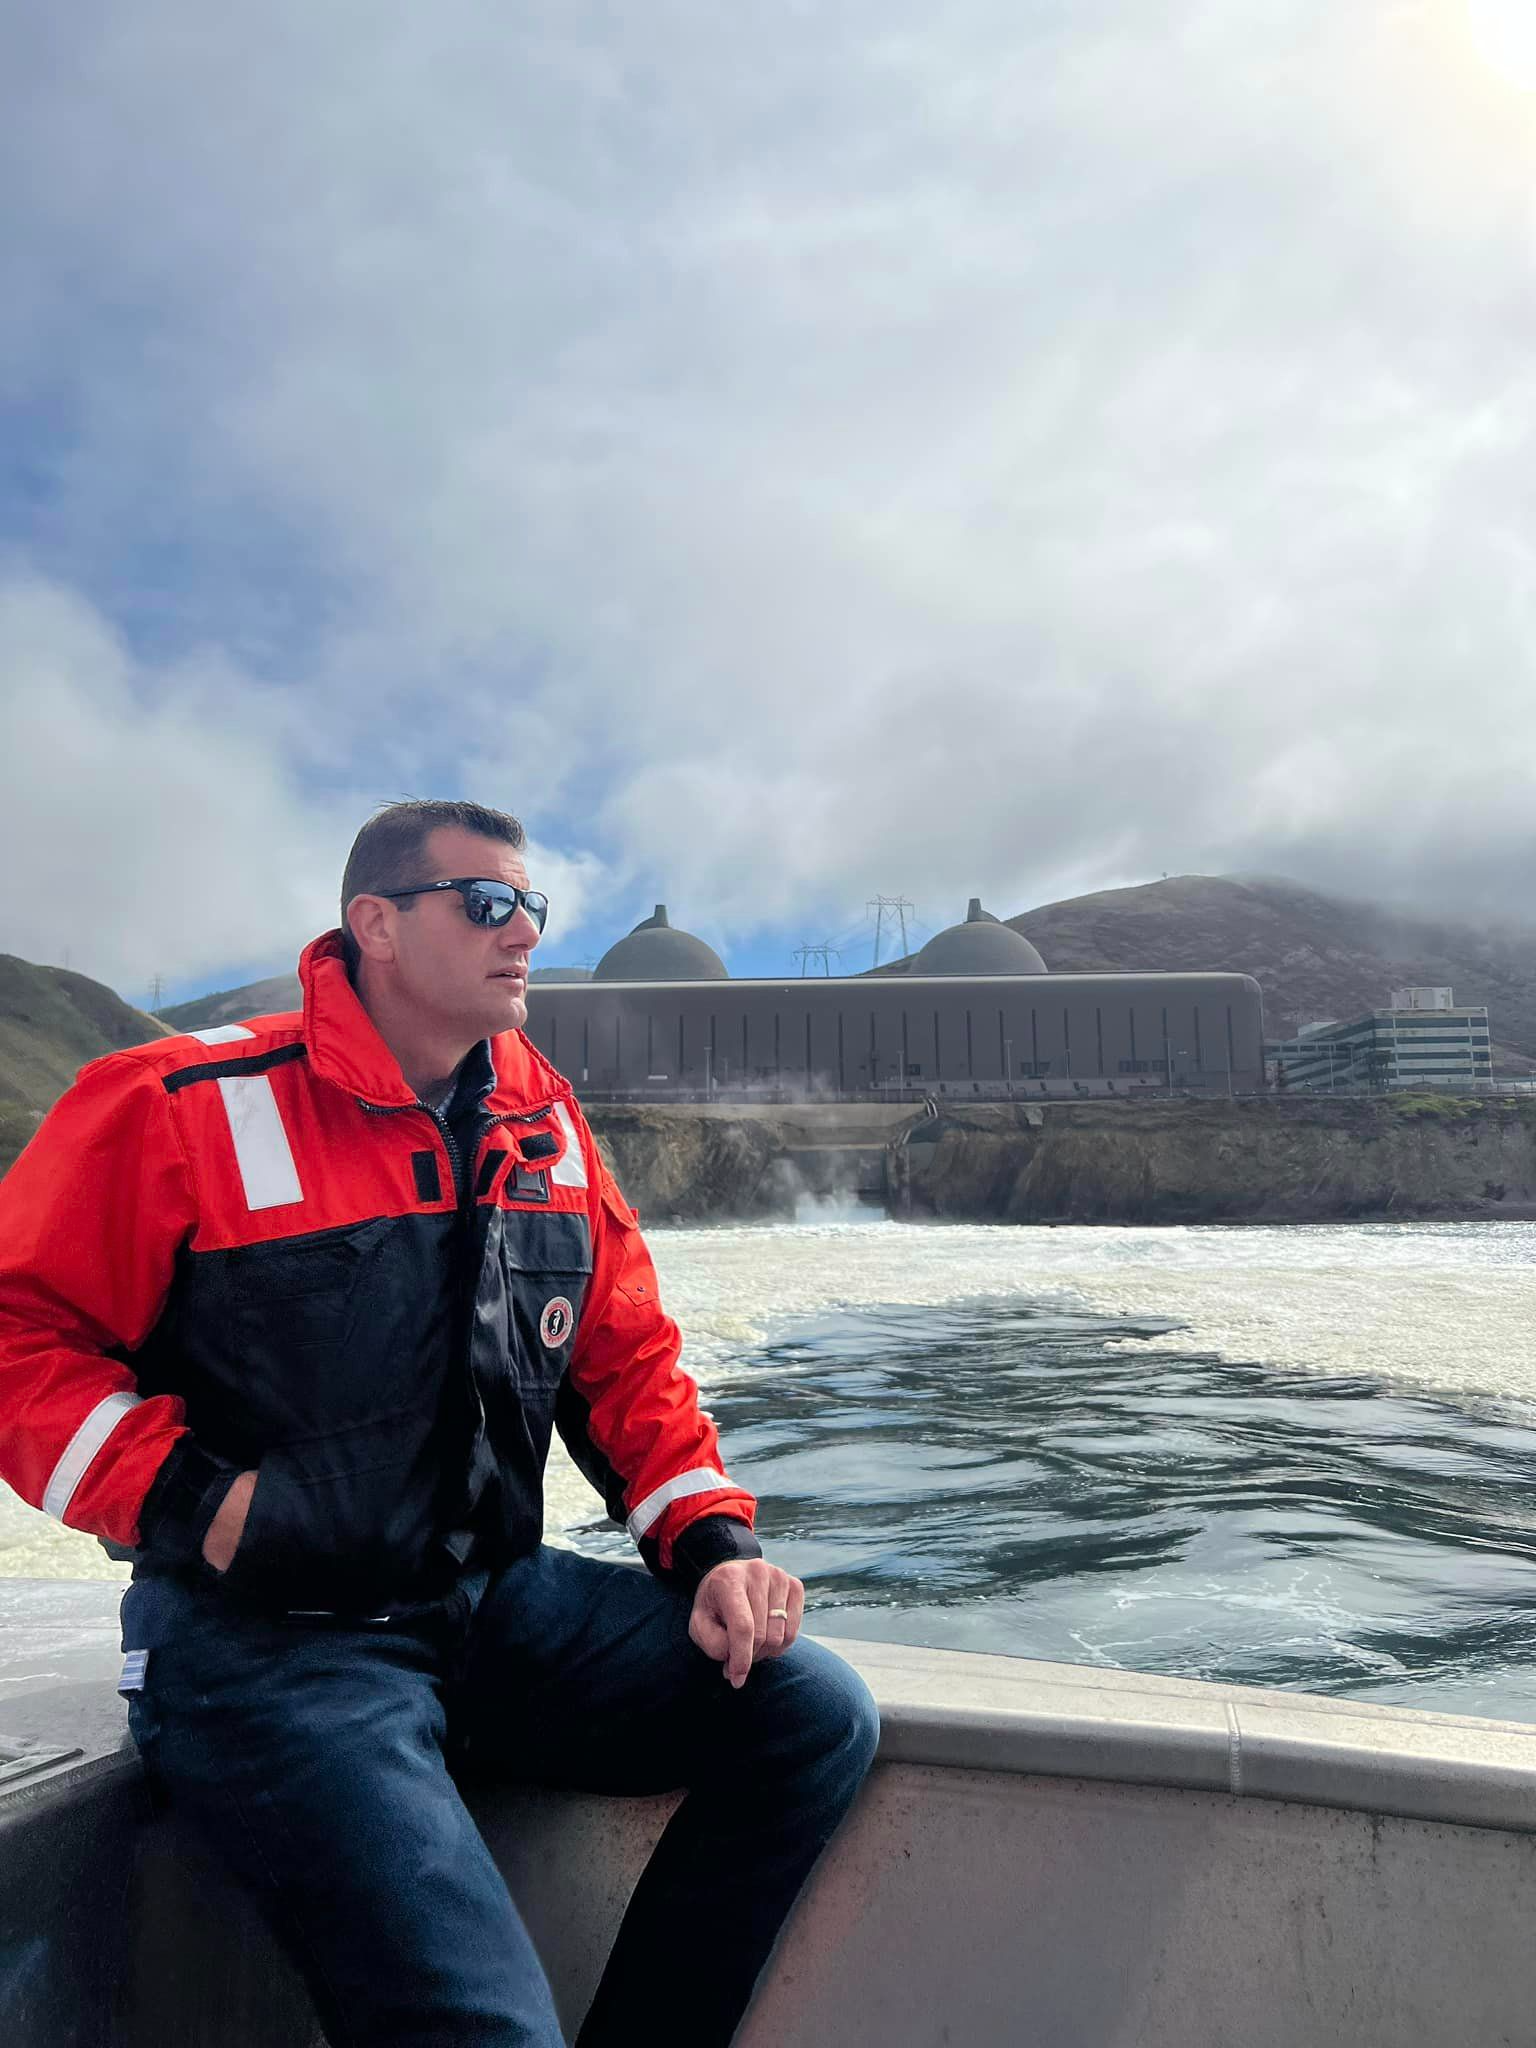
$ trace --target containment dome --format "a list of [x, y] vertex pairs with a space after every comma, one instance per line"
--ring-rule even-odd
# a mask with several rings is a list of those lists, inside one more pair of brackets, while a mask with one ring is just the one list
[[728, 970], [713, 949], [694, 935], [671, 927], [665, 904], [658, 904], [651, 918], [643, 921], [602, 956], [592, 976], [597, 981], [646, 982], [690, 982], [729, 979]]
[[997, 975], [1039, 975], [1048, 971], [1042, 958], [1029, 940], [982, 909], [979, 897], [969, 901], [966, 920], [935, 934], [913, 958], [909, 972], [914, 975], [976, 976]]

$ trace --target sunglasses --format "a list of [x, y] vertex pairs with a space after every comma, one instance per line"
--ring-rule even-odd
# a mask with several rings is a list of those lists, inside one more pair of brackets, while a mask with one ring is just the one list
[[370, 892], [392, 900], [400, 900], [426, 893], [454, 891], [460, 895], [466, 916], [473, 925], [495, 928], [505, 926], [520, 909], [524, 910], [538, 931], [543, 933], [548, 913], [548, 897], [541, 892], [523, 889], [500, 881], [463, 878], [438, 881], [403, 890]]

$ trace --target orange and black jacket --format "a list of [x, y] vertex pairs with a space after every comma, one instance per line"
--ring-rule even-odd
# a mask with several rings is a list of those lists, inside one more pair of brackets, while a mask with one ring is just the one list
[[454, 1124], [418, 1102], [352, 989], [335, 932], [312, 943], [300, 962], [304, 1010], [158, 1041], [93, 1062], [60, 1101], [0, 1187], [0, 1473], [25, 1500], [136, 1555], [138, 1569], [199, 1570], [202, 1539], [236, 1472], [259, 1471], [248, 1520], [226, 1580], [230, 1593], [267, 1607], [365, 1612], [438, 1591], [466, 1559], [507, 1561], [540, 1541], [543, 1469], [554, 1425], [654, 1570], [692, 1584], [716, 1562], [757, 1555], [752, 1497], [727, 1479], [634, 1215], [607, 1172], [567, 1082], [515, 1031], [481, 1048], [483, 1099]]

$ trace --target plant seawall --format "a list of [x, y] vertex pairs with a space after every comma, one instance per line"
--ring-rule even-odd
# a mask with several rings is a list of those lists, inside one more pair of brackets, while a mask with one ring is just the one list
[[911, 1107], [591, 1107], [591, 1122], [624, 1192], [646, 1220], [688, 1222], [783, 1217], [803, 1195], [854, 1194], [900, 1218], [1006, 1222], [1188, 1223], [1536, 1217], [1536, 1102], [1389, 1096], [1381, 1099], [943, 1106], [935, 1116]]

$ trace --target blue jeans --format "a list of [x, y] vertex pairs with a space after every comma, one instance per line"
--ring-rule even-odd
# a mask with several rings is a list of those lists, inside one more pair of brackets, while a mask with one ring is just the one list
[[690, 1597], [638, 1571], [545, 1547], [493, 1577], [469, 1575], [447, 1599], [367, 1625], [264, 1616], [238, 1606], [212, 1581], [140, 1577], [123, 1599], [124, 1648], [149, 1650], [143, 1691], [130, 1696], [130, 1726], [160, 1795], [193, 1818], [253, 1892], [305, 1978], [332, 2048], [559, 2047], [563, 2040], [546, 1978], [521, 1919], [449, 1773], [449, 1760], [540, 1784], [633, 1795], [688, 1788], [636, 1888], [578, 2042], [582, 2048], [660, 2037], [672, 2048], [724, 2048], [805, 1877], [849, 1806], [873, 1757], [879, 1723], [868, 1691], [847, 1665], [809, 1641], [754, 1669], [739, 1693], [687, 1638]]

